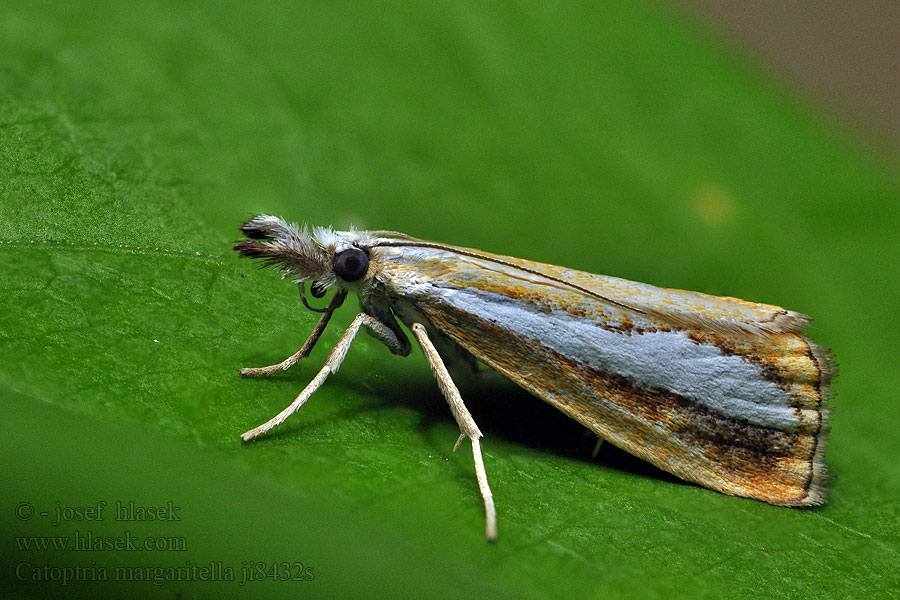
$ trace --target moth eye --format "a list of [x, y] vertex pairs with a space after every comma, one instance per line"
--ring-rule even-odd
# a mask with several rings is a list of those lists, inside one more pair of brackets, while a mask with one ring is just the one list
[[345, 281], [350, 282], [356, 281], [363, 277], [368, 270], [369, 262], [368, 255], [362, 250], [355, 248], [351, 248], [338, 253], [335, 257], [333, 266], [333, 270], [335, 274]]

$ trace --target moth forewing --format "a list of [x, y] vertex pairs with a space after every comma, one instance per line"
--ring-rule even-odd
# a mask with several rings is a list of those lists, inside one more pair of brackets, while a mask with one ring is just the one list
[[[266, 432], [296, 411], [340, 364], [359, 328], [365, 328], [398, 355], [407, 355], [411, 347], [395, 317], [409, 325], [429, 361], [463, 436], [471, 440], [478, 484], [484, 501], [487, 539], [497, 536], [493, 502], [482, 459], [480, 433], [444, 366], [440, 350], [460, 348], [591, 429], [596, 435], [682, 478], [722, 492], [786, 506], [816, 505], [825, 501], [824, 452], [831, 378], [830, 354], [804, 335], [806, 316], [774, 306], [649, 285], [506, 256], [419, 240], [396, 232], [335, 231], [318, 227], [312, 233], [264, 214], [241, 227], [250, 238], [234, 246], [244, 256], [259, 258], [317, 290], [336, 287], [341, 298], [332, 301], [304, 348], [311, 347], [348, 290], [359, 294], [362, 311], [340, 339], [322, 369], [291, 405], [267, 423], [245, 434], [247, 440]], [[288, 368], [305, 355], [304, 349], [272, 368], [245, 369], [241, 374], [268, 375]]]
[[437, 329], [485, 363], [580, 422], [605, 439], [675, 475], [722, 492], [789, 506], [820, 505], [825, 499], [824, 452], [829, 385], [833, 375], [828, 354], [802, 333], [807, 317], [775, 306], [647, 285], [462, 248], [434, 245], [425, 248], [404, 242], [382, 242], [388, 258], [380, 270], [391, 294], [402, 298]]

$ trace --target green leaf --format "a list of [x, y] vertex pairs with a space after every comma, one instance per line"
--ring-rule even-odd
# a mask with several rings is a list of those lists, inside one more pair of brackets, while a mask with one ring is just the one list
[[[897, 182], [800, 102], [682, 17], [655, 4], [580, 8], [564, 4], [224, 3], [201, 8], [163, 0], [145, 5], [7, 2], [0, 10], [0, 359], [3, 569], [10, 593], [23, 596], [248, 597], [593, 597], [687, 595], [703, 597], [870, 597], [895, 593], [900, 570], [897, 362], [900, 203]], [[451, 453], [456, 427], [420, 353], [401, 359], [362, 335], [342, 368], [288, 423], [251, 446], [238, 436], [284, 408], [313, 375], [353, 314], [349, 301], [310, 357], [289, 372], [264, 381], [238, 378], [239, 367], [275, 363], [298, 349], [315, 322], [292, 285], [232, 255], [238, 224], [257, 211], [322, 225], [397, 229], [422, 237], [653, 283], [780, 304], [815, 316], [812, 337], [835, 350], [842, 367], [827, 461], [835, 478], [829, 505], [812, 511], [778, 508], [684, 484], [610, 447], [590, 461], [593, 440], [575, 423], [499, 378], [461, 380], [462, 393], [481, 428], [499, 515], [499, 541], [488, 546], [468, 449]], [[98, 550], [24, 549], [22, 540], [76, 535], [114, 545], [117, 537], [160, 538], [167, 550]], [[115, 503], [178, 507], [179, 521], [119, 521]], [[238, 581], [205, 581], [228, 567]]]

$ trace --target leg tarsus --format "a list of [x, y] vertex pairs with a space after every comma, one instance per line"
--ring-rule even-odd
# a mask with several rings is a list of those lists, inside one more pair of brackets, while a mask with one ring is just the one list
[[493, 497], [488, 481], [482, 455], [480, 440], [476, 438], [471, 439], [472, 445], [473, 457], [479, 489], [483, 499], [485, 510], [485, 537], [488, 542], [492, 542], [496, 541], [497, 535], [497, 520]]
[[239, 372], [240, 376], [245, 377], [254, 377], [269, 376], [282, 371], [288, 370], [301, 359], [307, 357], [310, 349], [307, 348], [307, 343], [300, 350], [280, 363], [263, 367], [257, 367], [241, 368]]

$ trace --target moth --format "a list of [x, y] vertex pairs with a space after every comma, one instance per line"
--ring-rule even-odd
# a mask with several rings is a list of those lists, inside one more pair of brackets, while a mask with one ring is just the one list
[[[280, 363], [266, 367], [241, 369], [242, 376], [268, 376], [290, 368], [310, 352], [333, 314], [351, 291], [357, 295], [362, 309], [342, 335], [319, 372], [290, 405], [272, 419], [242, 435], [244, 442], [258, 438], [296, 412], [341, 364], [356, 334], [362, 327], [397, 355], [409, 355], [412, 345], [398, 322], [405, 323], [425, 354], [461, 432], [454, 449], [467, 437], [471, 444], [477, 482], [484, 503], [486, 538], [493, 541], [497, 534], [496, 512], [482, 456], [481, 433], [441, 358], [451, 352], [470, 355], [590, 429], [597, 436], [685, 480], [725, 493], [790, 507], [816, 506], [826, 501], [825, 447], [833, 371], [830, 354], [803, 333], [809, 317], [772, 305], [655, 286], [477, 250], [421, 240], [394, 231], [340, 231], [319, 227], [310, 231], [270, 215], [258, 215], [240, 227], [248, 239], [236, 243], [233, 250], [278, 269], [298, 284], [304, 305], [323, 314], [300, 350]], [[306, 284], [315, 298], [335, 290], [324, 310], [311, 307], [306, 298]]]

